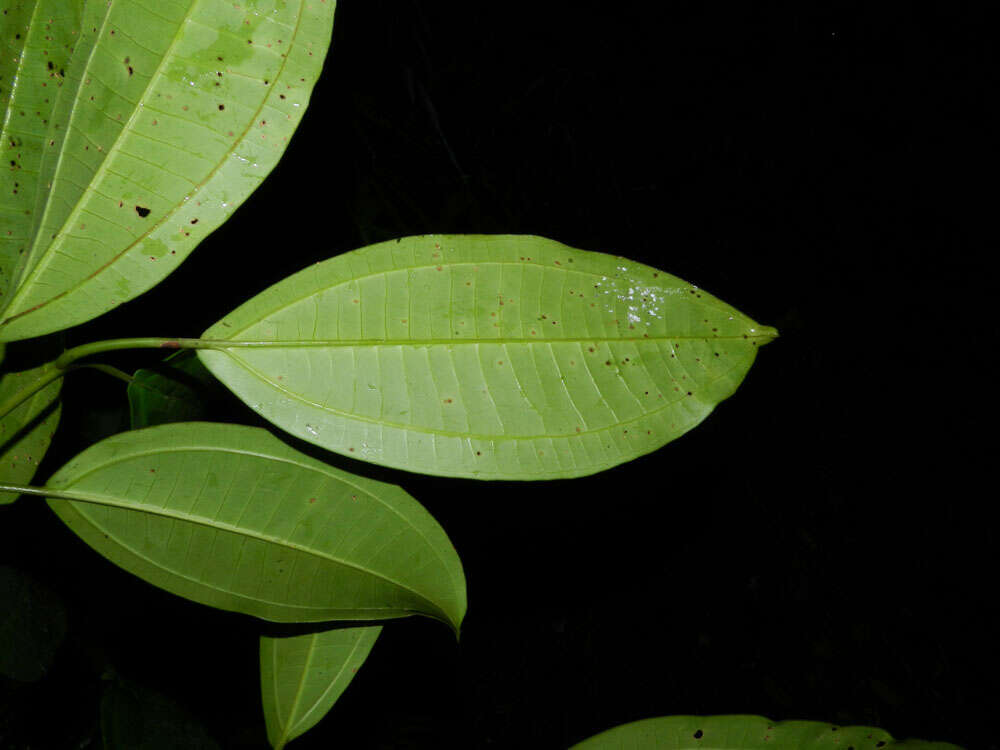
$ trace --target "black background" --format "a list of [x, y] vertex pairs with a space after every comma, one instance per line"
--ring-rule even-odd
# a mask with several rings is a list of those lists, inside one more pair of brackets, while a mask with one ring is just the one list
[[[194, 336], [251, 295], [307, 264], [383, 239], [430, 232], [529, 233], [646, 262], [697, 284], [783, 334], [762, 352], [739, 392], [694, 432], [638, 461], [586, 479], [533, 484], [446, 480], [384, 470], [325, 453], [333, 464], [404, 485], [444, 526], [465, 564], [470, 602], [460, 644], [438, 623], [416, 619], [389, 624], [363, 669], [327, 718], [293, 747], [563, 747], [619, 723], [655, 715], [745, 713], [881, 726], [897, 736], [945, 740], [971, 748], [996, 748], [997, 670], [995, 475], [981, 484], [996, 447], [985, 405], [987, 362], [994, 356], [986, 268], [975, 223], [987, 207], [978, 172], [995, 56], [980, 33], [986, 21], [951, 5], [923, 11], [897, 3], [463, 3], [342, 0], [332, 48], [308, 113], [279, 166], [254, 195], [169, 278], [145, 296], [69, 333], [70, 343], [126, 336]], [[70, 609], [70, 633], [48, 678], [33, 684], [0, 683], [11, 747], [98, 747], [97, 706], [108, 670], [167, 695], [196, 716], [225, 748], [266, 748], [256, 662], [257, 621], [185, 602], [120, 572], [74, 538], [40, 503], [26, 497], [0, 515], [0, 557], [57, 591]], [[124, 387], [100, 374], [81, 372], [66, 381], [63, 426], [39, 479], [87, 444], [128, 426]], [[130, 370], [150, 363], [157, 355], [142, 351], [106, 358]], [[252, 415], [234, 402], [230, 419], [252, 422]]]

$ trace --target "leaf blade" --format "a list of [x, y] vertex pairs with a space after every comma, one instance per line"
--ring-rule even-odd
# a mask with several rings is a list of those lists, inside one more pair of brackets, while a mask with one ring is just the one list
[[[279, 3], [263, 0], [228, 5], [217, 0], [183, 0], [154, 7], [130, 0], [111, 3], [87, 2], [81, 19], [59, 12], [54, 25], [63, 36], [79, 35], [69, 59], [45, 110], [31, 120], [30, 137], [38, 152], [31, 169], [40, 176], [37, 198], [10, 190], [14, 172], [4, 173], [0, 204], [5, 213], [31, 216], [30, 227], [0, 247], [13, 279], [0, 318], [0, 341], [33, 337], [88, 320], [149, 289], [167, 275], [251, 193], [276, 164], [302, 116], [329, 45], [335, 2], [300, 0]], [[28, 94], [48, 82], [6, 67], [0, 73]], [[46, 45], [26, 45], [22, 62], [27, 71], [46, 66]], [[39, 0], [57, 8], [57, 0]]]
[[236, 425], [205, 423], [174, 423], [116, 435], [90, 447], [55, 473], [45, 487], [81, 500], [49, 498], [49, 505], [78, 536], [108, 559], [150, 583], [194, 601], [279, 622], [311, 622], [331, 620], [379, 620], [418, 614], [434, 617], [458, 629], [465, 612], [465, 582], [460, 561], [443, 530], [423, 508], [400, 488], [348, 474], [293, 450], [264, 430]]
[[961, 750], [957, 746], [946, 743], [928, 742], [916, 740], [896, 741], [884, 730], [860, 726], [840, 727], [826, 723], [811, 721], [794, 721], [774, 722], [761, 716], [732, 715], [728, 716], [670, 716], [637, 721], [615, 727], [574, 745], [572, 750], [639, 750], [650, 747], [692, 750], [709, 747], [719, 750], [812, 750], [841, 748], [851, 746], [858, 750], [873, 750], [877, 748], [905, 750]]
[[[0, 419], [0, 483], [24, 485], [30, 482], [49, 447], [59, 423], [61, 408], [59, 397], [63, 378], [57, 378]], [[50, 371], [53, 364], [47, 363], [40, 366], [19, 372], [4, 373], [0, 379], [0, 403], [15, 395], [24, 388]], [[14, 502], [19, 495], [9, 492], [0, 492], [0, 505]]]
[[269, 740], [276, 750], [310, 729], [323, 718], [350, 683], [357, 671], [366, 659], [381, 631], [381, 625], [352, 628], [339, 628], [296, 636], [278, 638], [261, 636], [260, 648], [262, 697]]
[[584, 476], [653, 451], [697, 425], [739, 385], [754, 359], [757, 347], [777, 334], [689, 283], [650, 267], [608, 255], [577, 250], [536, 236], [414, 236], [363, 248], [310, 267], [270, 287], [209, 328], [202, 336], [217, 342], [217, 350], [198, 350], [203, 362], [227, 387], [264, 417], [293, 435], [344, 455], [422, 473], [490, 479], [532, 480]]

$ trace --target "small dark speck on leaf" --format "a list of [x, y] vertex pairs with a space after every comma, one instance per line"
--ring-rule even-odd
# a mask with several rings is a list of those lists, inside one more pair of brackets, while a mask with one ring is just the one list
[[195, 218], [190, 221], [190, 222], [193, 226], [193, 224], [197, 224], [199, 220], [198, 218]]
[[149, 208], [136, 205], [135, 209], [139, 217], [144, 218], [146, 217], [151, 213]]
[[699, 729], [692, 736], [696, 739], [701, 739], [703, 736], [703, 731]]
[[47, 66], [48, 70], [52, 70], [54, 69], [54, 65], [52, 61], [48, 61]]

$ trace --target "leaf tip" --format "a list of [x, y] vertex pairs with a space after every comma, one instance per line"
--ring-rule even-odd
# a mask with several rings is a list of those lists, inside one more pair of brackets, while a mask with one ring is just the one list
[[751, 330], [758, 339], [758, 344], [762, 346], [771, 342], [780, 337], [780, 335], [777, 329], [771, 326], [757, 326], [756, 328]]

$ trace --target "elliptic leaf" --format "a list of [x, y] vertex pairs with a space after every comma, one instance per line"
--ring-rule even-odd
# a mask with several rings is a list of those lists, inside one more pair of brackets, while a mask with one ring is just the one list
[[419, 614], [435, 617], [458, 629], [465, 612], [465, 582], [460, 562], [444, 531], [422, 507], [400, 488], [348, 474], [293, 450], [263, 429], [234, 425], [206, 423], [177, 423], [122, 433], [90, 447], [60, 469], [46, 485], [66, 499], [49, 499], [50, 506], [77, 535], [108, 559], [149, 582], [195, 601], [280, 622], [311, 622], [331, 620], [377, 620]]
[[91, 1], [69, 0], [13, 0], [4, 19], [0, 63], [0, 100], [6, 104], [0, 146], [4, 167], [0, 181], [0, 216], [6, 230], [0, 238], [0, 266], [8, 288], [0, 301], [0, 341], [34, 337], [86, 321], [149, 289], [171, 272], [207, 234], [224, 222], [275, 166], [303, 113], [323, 63], [332, 29], [335, 0], [173, 0], [157, 3], [140, 0]]
[[208, 409], [204, 399], [207, 391], [219, 388], [218, 382], [209, 373], [193, 351], [185, 350], [167, 357], [159, 366], [137, 370], [127, 389], [130, 411], [130, 422], [132, 430], [170, 422], [197, 421], [205, 419]]
[[[59, 421], [61, 407], [58, 399], [63, 378], [58, 378], [37, 392], [5, 416], [0, 418], [0, 483], [24, 485], [30, 482], [51, 442]], [[49, 363], [38, 367], [23, 371], [3, 374], [0, 378], [0, 403], [15, 395], [32, 382], [51, 370], [53, 364]], [[0, 505], [13, 502], [19, 496], [10, 492], [0, 492]]]
[[730, 716], [677, 716], [648, 719], [619, 726], [601, 733], [573, 746], [572, 750], [644, 750], [655, 747], [665, 750], [698, 750], [710, 748], [714, 750], [842, 750], [849, 747], [859, 750], [961, 750], [952, 744], [912, 740], [896, 741], [884, 730], [858, 726], [842, 727], [814, 721], [794, 721], [774, 722], [763, 717], [734, 715]]
[[66, 630], [66, 615], [64, 607], [57, 595], [14, 568], [0, 565], [0, 674], [21, 681], [38, 681], [46, 675], [65, 636]]
[[422, 473], [492, 479], [538, 480], [588, 475], [650, 452], [692, 429], [737, 388], [754, 360], [758, 347], [776, 337], [776, 330], [761, 325], [695, 286], [648, 266], [604, 254], [576, 250], [543, 238], [524, 236], [424, 236], [373, 245], [309, 267], [254, 297], [202, 334], [218, 345], [198, 353], [212, 372], [253, 409], [294, 436], [352, 457]]
[[260, 646], [262, 697], [269, 740], [276, 750], [282, 748], [290, 741], [310, 729], [323, 718], [350, 683], [371, 650], [381, 630], [381, 625], [333, 629], [295, 636], [278, 638], [262, 636]]

